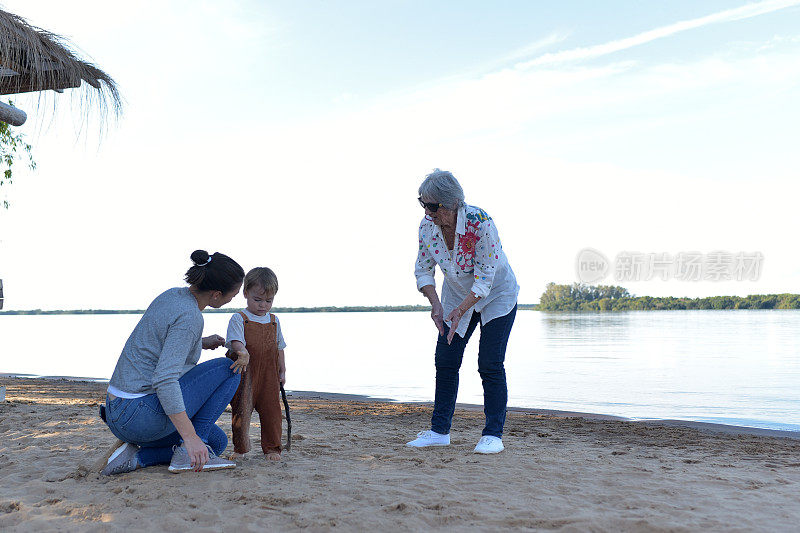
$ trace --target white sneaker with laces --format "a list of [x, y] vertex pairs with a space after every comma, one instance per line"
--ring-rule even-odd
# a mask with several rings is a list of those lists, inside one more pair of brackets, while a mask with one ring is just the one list
[[407, 443], [407, 446], [421, 448], [431, 446], [446, 446], [450, 444], [450, 434], [445, 435], [439, 434], [431, 430], [418, 432], [416, 439]]
[[485, 454], [493, 454], [501, 452], [504, 450], [504, 446], [500, 437], [486, 435], [481, 437], [474, 450], [474, 453]]

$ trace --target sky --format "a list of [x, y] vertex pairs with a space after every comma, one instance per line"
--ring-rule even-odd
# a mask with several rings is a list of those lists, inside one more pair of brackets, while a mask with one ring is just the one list
[[462, 184], [468, 201], [491, 214], [521, 289], [521, 303], [536, 303], [548, 282], [578, 282], [575, 261], [582, 248], [594, 248], [612, 260], [619, 253], [760, 252], [764, 257], [757, 281], [606, 280], [639, 295], [682, 296], [800, 292], [800, 247], [796, 244], [800, 106], [800, 0], [629, 2], [625, 1], [385, 2], [143, 1], [118, 5], [100, 1], [0, 0], [2, 7], [68, 39], [83, 57], [98, 64], [118, 82], [125, 104], [120, 119], [81, 118], [79, 91], [13, 98], [30, 118], [20, 130], [34, 147], [37, 170], [15, 169], [15, 181], [5, 192], [12, 207], [0, 213], [0, 277], [4, 281], [5, 309], [145, 308], [160, 291], [181, 284], [193, 249], [225, 252], [245, 267], [270, 266], [280, 279], [277, 306], [405, 305], [427, 303], [416, 290], [413, 271], [421, 209], [416, 200], [419, 184], [434, 167], [452, 171]]

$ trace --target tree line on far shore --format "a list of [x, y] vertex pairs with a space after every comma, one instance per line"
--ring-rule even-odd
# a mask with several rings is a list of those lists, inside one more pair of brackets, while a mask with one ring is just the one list
[[[732, 296], [717, 296], [702, 298], [634, 296], [625, 287], [605, 285], [594, 286], [579, 283], [560, 285], [551, 282], [546, 287], [539, 304], [519, 304], [518, 308], [522, 310], [557, 311], [617, 311], [640, 310], [712, 310], [735, 309], [800, 309], [800, 294], [782, 294], [750, 295], [746, 297]], [[430, 306], [418, 305], [402, 305], [398, 306], [370, 306], [278, 307], [271, 309], [275, 313], [378, 312], [409, 312], [430, 311]], [[16, 310], [0, 311], [0, 315], [4, 315], [121, 314], [143, 314], [145, 310], [116, 310], [98, 309], [76, 310]], [[208, 309], [203, 313], [233, 313], [243, 310], [236, 308]]]
[[782, 294], [750, 295], [745, 297], [733, 296], [717, 296], [701, 298], [634, 296], [626, 289], [619, 286], [595, 286], [576, 283], [569, 285], [560, 285], [550, 282], [540, 299], [540, 304], [536, 307], [542, 311], [616, 311], [639, 310], [712, 310], [735, 309], [800, 309], [800, 294]]
[[[304, 313], [337, 312], [398, 312], [421, 311], [430, 311], [430, 306], [414, 305], [404, 305], [402, 306], [347, 306], [339, 307], [335, 306], [315, 307], [275, 307], [271, 309], [271, 313]], [[117, 314], [143, 314], [145, 310], [120, 310], [98, 309], [68, 310], [46, 310], [37, 309], [33, 310], [16, 310], [0, 311], [0, 315], [51, 315], [74, 314], [82, 315], [87, 314], [91, 315], [98, 314], [104, 315]], [[206, 309], [202, 313], [224, 313], [231, 314], [244, 310], [240, 308], [221, 308], [219, 309]]]

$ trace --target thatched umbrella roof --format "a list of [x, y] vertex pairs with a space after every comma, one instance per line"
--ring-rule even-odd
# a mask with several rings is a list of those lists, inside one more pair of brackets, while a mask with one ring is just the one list
[[0, 95], [51, 90], [61, 92], [65, 89], [80, 87], [84, 80], [91, 87], [89, 101], [96, 102], [102, 111], [106, 111], [109, 107], [115, 112], [120, 112], [121, 100], [116, 84], [110, 76], [95, 66], [78, 58], [64, 38], [29, 24], [23, 19], [13, 14], [0, 10]]

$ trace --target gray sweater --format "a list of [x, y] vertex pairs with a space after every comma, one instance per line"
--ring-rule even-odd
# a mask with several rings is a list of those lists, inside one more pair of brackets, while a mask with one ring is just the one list
[[147, 309], [125, 344], [109, 384], [125, 392], [147, 394], [156, 393], [166, 415], [186, 411], [178, 379], [197, 364], [201, 354], [204, 321], [196, 300], [187, 287], [169, 289], [157, 297]]

